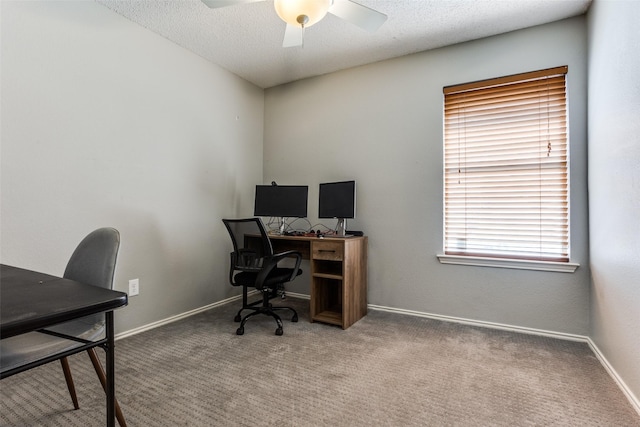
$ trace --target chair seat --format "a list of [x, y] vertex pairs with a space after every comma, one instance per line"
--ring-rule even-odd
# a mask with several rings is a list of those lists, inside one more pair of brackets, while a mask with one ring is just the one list
[[82, 344], [78, 342], [67, 340], [37, 332], [32, 332], [1, 340], [0, 343], [0, 370], [4, 372], [44, 358], [48, 356], [52, 355], [81, 346]]
[[[0, 371], [3, 372], [44, 358], [58, 353], [80, 347], [82, 343], [38, 332], [28, 333], [0, 340]], [[91, 341], [101, 339], [104, 335], [104, 325], [96, 322], [96, 316], [86, 316], [88, 317], [57, 325], [49, 330]]]
[[[264, 282], [264, 287], [272, 288], [276, 285], [288, 281], [295, 269], [289, 268], [285, 268], [275, 267], [270, 273]], [[254, 287], [258, 273], [250, 272], [239, 272], [234, 277], [235, 286], [243, 286]], [[301, 275], [302, 270], [298, 269], [296, 276]]]

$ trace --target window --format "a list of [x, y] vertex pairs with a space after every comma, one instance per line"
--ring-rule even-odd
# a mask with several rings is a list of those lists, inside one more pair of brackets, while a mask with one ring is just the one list
[[565, 77], [568, 69], [564, 66], [555, 68], [444, 88], [444, 255], [569, 263], [569, 202], [567, 124]]

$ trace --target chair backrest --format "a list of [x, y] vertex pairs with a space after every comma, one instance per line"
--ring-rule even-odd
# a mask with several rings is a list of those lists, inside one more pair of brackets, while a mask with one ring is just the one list
[[101, 228], [92, 232], [81, 241], [71, 256], [64, 273], [63, 277], [69, 279], [103, 288], [112, 289], [116, 263], [120, 242], [120, 236], [118, 231], [113, 228]]
[[243, 219], [222, 219], [230, 235], [234, 249], [232, 256], [233, 268], [258, 267], [253, 262], [273, 255], [273, 249], [264, 224], [260, 218], [247, 218]]

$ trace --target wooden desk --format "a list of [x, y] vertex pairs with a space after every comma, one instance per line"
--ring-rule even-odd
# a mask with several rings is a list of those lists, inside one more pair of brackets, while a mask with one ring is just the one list
[[367, 314], [367, 248], [368, 240], [367, 236], [342, 238], [290, 236], [269, 235], [275, 253], [291, 250], [301, 251], [304, 259], [310, 260], [311, 272], [310, 313], [312, 322], [321, 322], [336, 325], [346, 329]]
[[6, 265], [0, 265], [0, 296], [0, 338], [6, 338], [42, 329], [59, 323], [77, 319], [84, 316], [105, 312], [106, 332], [105, 338], [97, 341], [83, 343], [71, 349], [19, 367], [0, 372], [1, 379], [51, 361], [97, 346], [103, 347], [106, 351], [107, 381], [106, 393], [107, 399], [107, 426], [115, 426], [115, 374], [113, 310], [126, 305], [128, 301], [125, 293], [88, 285], [71, 280]]

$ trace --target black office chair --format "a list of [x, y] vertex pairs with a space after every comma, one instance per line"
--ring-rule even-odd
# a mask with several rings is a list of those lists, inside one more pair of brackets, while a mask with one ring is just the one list
[[[105, 331], [105, 314], [97, 314], [57, 325], [46, 330], [23, 334], [0, 341], [0, 367], [3, 371], [59, 353], [80, 346], [78, 342], [58, 337], [47, 332], [79, 338], [83, 340], [92, 341], [103, 338]], [[116, 262], [120, 241], [119, 232], [112, 228], [102, 228], [92, 232], [83, 239], [72, 254], [62, 277], [86, 284], [112, 289]], [[60, 360], [69, 392], [75, 409], [79, 408], [77, 397], [67, 357], [61, 357]], [[106, 375], [94, 348], [86, 350], [102, 386], [106, 390]], [[116, 417], [121, 427], [126, 427], [126, 422], [116, 399]]]
[[[273, 306], [269, 301], [278, 296], [285, 297], [284, 284], [291, 281], [296, 277], [301, 274], [300, 265], [302, 258], [301, 252], [289, 251], [273, 255], [273, 248], [264, 225], [259, 217], [246, 219], [222, 219], [232, 239], [234, 250], [230, 255], [231, 259], [229, 278], [231, 285], [243, 287], [243, 305], [234, 318], [235, 322], [241, 322], [240, 327], [236, 330], [237, 335], [243, 335], [245, 324], [249, 318], [261, 314], [271, 316], [277, 323], [276, 335], [283, 335], [283, 326], [281, 318], [275, 312], [279, 310], [289, 310], [294, 313], [290, 321], [298, 322], [298, 313], [292, 307]], [[248, 288], [254, 288], [262, 293], [262, 299], [248, 303]], [[279, 263], [288, 258], [295, 260], [294, 268], [277, 266]], [[241, 316], [242, 310], [252, 310], [248, 315]]]

